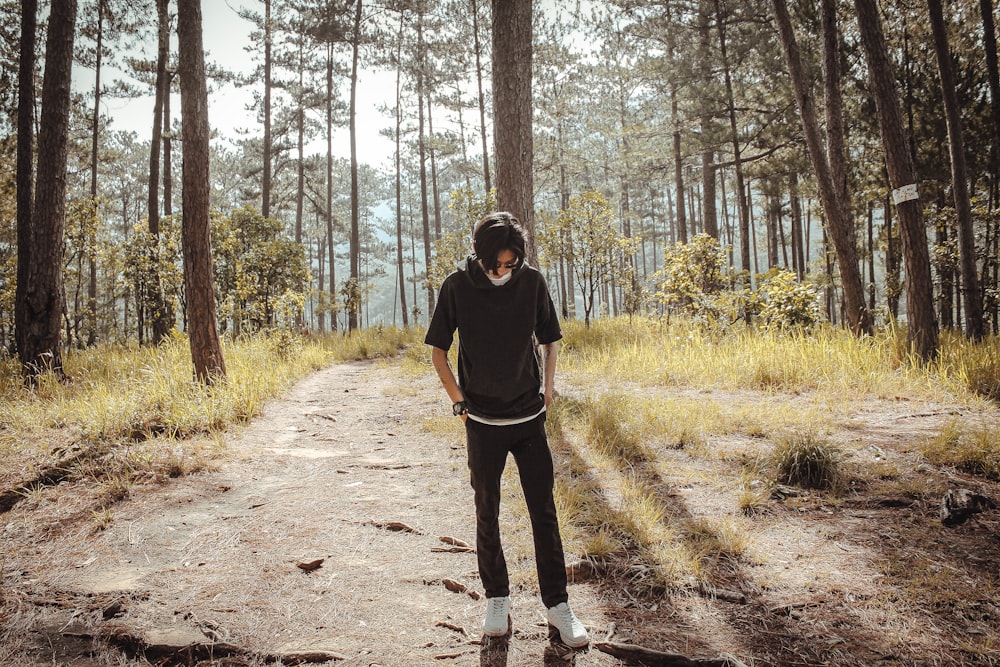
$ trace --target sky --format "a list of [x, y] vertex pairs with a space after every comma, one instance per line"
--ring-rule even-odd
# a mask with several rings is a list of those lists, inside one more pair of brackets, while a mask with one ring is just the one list
[[[375, 166], [382, 166], [390, 160], [394, 150], [393, 142], [379, 133], [382, 129], [393, 125], [393, 120], [379, 111], [379, 106], [395, 104], [395, 76], [392, 72], [362, 72], [363, 81], [358, 90], [357, 120], [360, 161]], [[252, 72], [253, 64], [245, 48], [249, 44], [250, 22], [240, 18], [235, 8], [240, 6], [239, 0], [204, 0], [203, 5], [203, 36], [207, 62], [213, 62], [229, 70], [245, 73]], [[209, 92], [209, 123], [212, 131], [227, 139], [235, 139], [238, 129], [250, 129], [252, 135], [262, 135], [262, 129], [253, 112], [246, 109], [252, 103], [254, 88], [237, 88], [230, 83]], [[103, 112], [112, 118], [112, 130], [136, 132], [140, 140], [149, 138], [154, 97], [150, 96], [129, 100], [105, 97]], [[333, 148], [335, 155], [349, 157], [349, 135], [346, 127], [335, 131]], [[81, 91], [93, 89], [93, 70], [78, 68], [74, 73], [74, 85]], [[171, 108], [176, 118], [180, 108], [180, 94], [175, 91], [171, 100]], [[321, 139], [308, 152], [326, 152], [325, 139]], [[156, 57], [151, 44], [150, 52], [142, 54], [146, 58]], [[102, 74], [103, 81], [108, 81], [108, 74]], [[176, 50], [176, 34], [172, 43]]]

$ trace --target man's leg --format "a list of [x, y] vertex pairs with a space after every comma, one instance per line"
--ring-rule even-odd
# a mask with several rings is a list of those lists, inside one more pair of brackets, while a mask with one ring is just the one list
[[546, 607], [550, 608], [567, 601], [567, 577], [555, 503], [553, 493], [554, 478], [553, 463], [544, 428], [544, 414], [535, 420], [514, 428], [525, 429], [519, 433], [519, 440], [512, 449], [518, 467], [522, 488], [532, 524], [537, 573], [542, 600]]
[[490, 426], [467, 420], [466, 425], [468, 461], [471, 485], [474, 491], [477, 530], [476, 535], [476, 547], [480, 578], [487, 598], [509, 596], [509, 583], [508, 572], [503, 552], [498, 519], [499, 515], [501, 494], [500, 490], [501, 478], [505, 466], [508, 450], [502, 436], [505, 427]]

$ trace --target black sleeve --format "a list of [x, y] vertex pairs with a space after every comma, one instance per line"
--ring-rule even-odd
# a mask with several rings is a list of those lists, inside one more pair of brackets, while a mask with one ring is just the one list
[[560, 340], [562, 336], [557, 312], [543, 276], [539, 276], [537, 305], [538, 311], [536, 317], [535, 335], [539, 344], [544, 345]]
[[446, 278], [440, 289], [436, 305], [424, 339], [425, 344], [448, 351], [454, 341], [454, 333], [457, 327], [457, 322], [450, 280]]

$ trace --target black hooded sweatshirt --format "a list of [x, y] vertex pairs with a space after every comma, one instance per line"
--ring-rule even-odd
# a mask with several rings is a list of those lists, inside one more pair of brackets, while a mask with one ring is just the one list
[[456, 329], [459, 333], [458, 379], [471, 416], [498, 420], [527, 418], [537, 414], [545, 407], [541, 392], [541, 371], [535, 343], [546, 345], [562, 338], [556, 311], [542, 273], [524, 263], [513, 271], [508, 282], [500, 286], [493, 285], [475, 257], [470, 255], [442, 284], [437, 304], [425, 337], [425, 344], [447, 351], [451, 347]]

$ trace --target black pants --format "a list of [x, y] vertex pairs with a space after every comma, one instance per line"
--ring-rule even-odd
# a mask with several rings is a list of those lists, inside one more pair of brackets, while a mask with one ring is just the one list
[[468, 419], [466, 423], [468, 460], [475, 500], [477, 527], [476, 544], [480, 577], [487, 597], [502, 597], [510, 594], [508, 571], [503, 552], [498, 518], [501, 498], [501, 478], [509, 452], [514, 456], [531, 521], [538, 579], [542, 601], [549, 608], [567, 600], [567, 577], [553, 493], [554, 479], [552, 458], [544, 428], [545, 413], [530, 422], [508, 426], [487, 425]]

